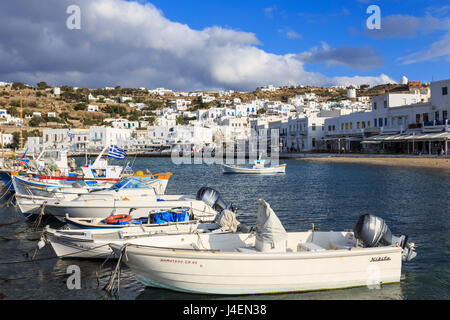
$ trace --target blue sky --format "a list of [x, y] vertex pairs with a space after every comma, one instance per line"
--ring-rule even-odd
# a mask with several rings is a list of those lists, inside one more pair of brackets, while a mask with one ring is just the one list
[[336, 65], [330, 66], [325, 63], [311, 64], [304, 68], [309, 71], [319, 72], [328, 76], [376, 75], [383, 72], [397, 81], [405, 74], [411, 79], [427, 81], [449, 78], [450, 60], [448, 55], [410, 64], [404, 64], [397, 59], [428, 48], [450, 31], [450, 25], [447, 20], [447, 27], [426, 29], [420, 24], [403, 27], [408, 29], [392, 38], [386, 37], [372, 37], [367, 34], [366, 21], [370, 15], [366, 13], [367, 6], [374, 4], [381, 8], [382, 30], [384, 17], [402, 15], [406, 18], [424, 18], [428, 16], [441, 20], [450, 19], [450, 4], [444, 1], [422, 0], [411, 0], [407, 1], [393, 0], [381, 1], [377, 0], [311, 1], [279, 1], [234, 0], [218, 1], [196, 0], [189, 1], [171, 0], [151, 0], [150, 2], [163, 11], [164, 15], [171, 20], [184, 23], [197, 30], [216, 25], [247, 32], [253, 32], [261, 43], [260, 47], [268, 52], [279, 54], [296, 53], [307, 51], [314, 47], [321, 47], [321, 43], [325, 42], [332, 48], [343, 46], [368, 46], [377, 51], [383, 58], [383, 64], [363, 71], [349, 67]]
[[[70, 85], [94, 88], [119, 85], [123, 87], [164, 87], [177, 90], [228, 89], [250, 91], [261, 85], [316, 85], [321, 86], [363, 84], [375, 85], [399, 81], [404, 74], [411, 80], [432, 81], [450, 78], [450, 3], [434, 0], [344, 0], [340, 1], [234, 0], [43, 0], [0, 1], [0, 60], [8, 62], [0, 65], [0, 81], [20, 81], [34, 85], [41, 80], [53, 85]], [[378, 5], [381, 11], [381, 30], [367, 30], [366, 22], [370, 15], [365, 12], [370, 5]], [[80, 28], [69, 28], [66, 23], [71, 17], [66, 9], [74, 5], [79, 7]]]

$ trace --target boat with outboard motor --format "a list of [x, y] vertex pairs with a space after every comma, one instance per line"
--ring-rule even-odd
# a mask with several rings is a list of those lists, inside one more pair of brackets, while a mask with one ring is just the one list
[[[156, 213], [152, 220], [149, 215], [150, 224], [143, 224], [131, 226], [128, 225], [118, 229], [109, 229], [105, 228], [97, 229], [55, 230], [47, 226], [44, 231], [44, 241], [51, 244], [57, 256], [63, 258], [117, 258], [108, 244], [112, 244], [122, 245], [131, 243], [135, 244], [144, 245], [154, 236], [166, 236], [183, 234], [184, 235], [193, 234], [198, 235], [204, 233], [228, 233], [243, 230], [247, 231], [246, 227], [242, 225], [237, 221], [234, 212], [228, 211], [216, 215], [213, 223], [201, 223], [197, 220], [189, 220], [189, 216], [184, 216], [185, 220], [170, 222], [165, 222], [167, 220], [167, 213]], [[178, 215], [175, 211], [173, 215]], [[187, 214], [187, 210], [183, 213]]]
[[45, 205], [45, 212], [52, 215], [61, 220], [65, 218], [66, 214], [74, 218], [104, 218], [113, 215], [131, 214], [134, 218], [147, 217], [150, 211], [155, 210], [171, 210], [175, 208], [189, 208], [194, 217], [204, 222], [212, 221], [218, 212], [225, 208], [229, 207], [223, 201], [218, 192], [210, 188], [202, 188], [198, 191], [196, 196], [186, 195], [156, 195], [153, 189], [137, 181], [135, 181], [136, 189], [130, 192], [128, 189], [111, 189], [80, 195], [71, 200], [49, 200]]
[[395, 237], [381, 218], [369, 215], [360, 216], [353, 231], [323, 232], [312, 229], [306, 232], [287, 232], [267, 202], [258, 199], [258, 215], [255, 233], [240, 233], [157, 236], [146, 239], [145, 245], [130, 243], [125, 245], [109, 244], [117, 256], [122, 255], [122, 259], [144, 285], [190, 293], [230, 295], [275, 293], [333, 289], [362, 286], [376, 287], [382, 284], [400, 282], [402, 262], [409, 261], [415, 257], [414, 244], [407, 242], [407, 237]]

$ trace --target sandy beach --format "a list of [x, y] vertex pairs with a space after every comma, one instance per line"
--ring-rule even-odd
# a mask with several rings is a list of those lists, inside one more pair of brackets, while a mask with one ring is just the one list
[[368, 164], [377, 165], [400, 166], [423, 167], [450, 170], [450, 158], [403, 158], [385, 157], [387, 158], [379, 157], [316, 157], [312, 157], [310, 158], [296, 158], [296, 160], [309, 161], [323, 162], [346, 163], [353, 163]]

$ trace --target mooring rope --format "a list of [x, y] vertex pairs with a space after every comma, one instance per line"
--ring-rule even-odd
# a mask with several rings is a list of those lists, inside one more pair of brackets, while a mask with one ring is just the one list
[[[119, 297], [120, 281], [121, 270], [120, 266], [124, 255], [126, 256], [126, 249], [128, 244], [127, 243], [121, 248], [121, 252], [118, 261], [110, 279], [109, 283], [105, 286], [104, 290], [106, 291], [103, 299], [107, 299], [113, 292], [115, 296]], [[116, 279], [117, 277], [117, 289], [114, 290]]]
[[108, 244], [103, 244], [103, 245], [96, 247], [93, 248], [80, 250], [69, 254], [51, 257], [42, 258], [38, 259], [31, 260], [17, 261], [4, 262], [0, 261], [0, 265], [9, 265], [25, 263], [31, 263], [35, 262], [44, 261], [61, 258], [68, 257], [70, 257], [76, 254], [93, 250], [110, 245]]
[[41, 210], [39, 216], [34, 225], [34, 228], [37, 229], [39, 227], [42, 220], [43, 215], [44, 217], [45, 212], [45, 210], [44, 212], [47, 202], [48, 201], [44, 201], [44, 203], [42, 205]]

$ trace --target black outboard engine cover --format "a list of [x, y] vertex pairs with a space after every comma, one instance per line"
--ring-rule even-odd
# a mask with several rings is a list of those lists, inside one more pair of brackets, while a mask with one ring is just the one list
[[210, 206], [219, 213], [226, 209], [226, 210], [230, 210], [234, 212], [236, 211], [234, 207], [231, 204], [229, 205], [226, 204], [221, 197], [219, 192], [209, 187], [203, 187], [198, 190], [198, 191], [196, 195], [196, 200], [200, 200], [204, 202]]
[[354, 229], [355, 237], [359, 240], [361, 240], [366, 247], [374, 247], [380, 244], [383, 245], [392, 245], [392, 234], [390, 230], [384, 220], [378, 217], [371, 215], [366, 214], [359, 217]]
[[365, 247], [388, 246], [393, 245], [402, 247], [403, 251], [402, 256], [403, 261], [410, 261], [417, 255], [414, 249], [414, 244], [407, 242], [408, 238], [407, 236], [403, 236], [399, 237], [393, 236], [389, 228], [383, 219], [372, 215], [367, 214], [359, 217], [354, 228], [354, 234], [357, 240], [361, 240]]

